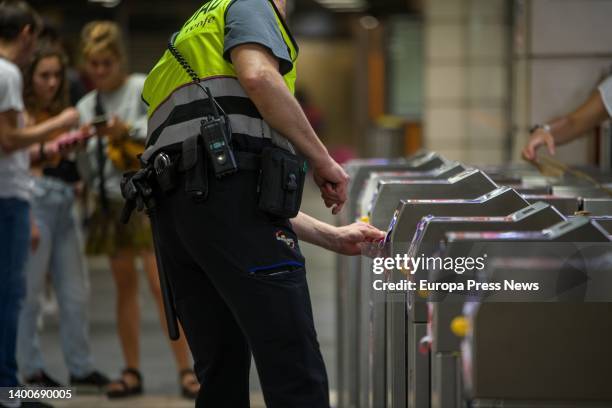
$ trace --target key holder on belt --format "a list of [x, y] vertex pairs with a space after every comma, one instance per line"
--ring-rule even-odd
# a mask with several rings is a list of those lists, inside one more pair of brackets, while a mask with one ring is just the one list
[[211, 162], [216, 177], [219, 178], [234, 173], [239, 169], [231, 146], [231, 129], [229, 119], [210, 91], [209, 87], [203, 87], [200, 83], [200, 78], [174, 44], [178, 32], [172, 35], [168, 43], [168, 49], [171, 54], [192, 80], [192, 82], [204, 92], [209, 102], [209, 114], [201, 122], [201, 134], [203, 143]]

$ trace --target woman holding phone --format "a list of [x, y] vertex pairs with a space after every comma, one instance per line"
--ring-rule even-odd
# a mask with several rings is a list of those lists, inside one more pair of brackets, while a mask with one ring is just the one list
[[[138, 275], [135, 263], [136, 257], [141, 257], [148, 282], [157, 304], [162, 326], [166, 328], [160, 285], [156, 267], [149, 221], [143, 213], [135, 214], [126, 226], [119, 222], [123, 201], [120, 190], [121, 174], [137, 163], [136, 155], [138, 149], [142, 149], [146, 135], [146, 107], [140, 98], [145, 75], [137, 74], [129, 75], [126, 70], [126, 56], [119, 27], [115, 23], [107, 21], [95, 21], [86, 25], [82, 32], [82, 51], [85, 70], [95, 89], [83, 97], [77, 104], [82, 123], [95, 127], [97, 136], [89, 140], [84, 157], [80, 161], [86, 181], [96, 198], [94, 211], [90, 219], [87, 246], [87, 254], [108, 255], [114, 280], [118, 291], [117, 306], [118, 331], [125, 364], [120, 378], [109, 384], [107, 394], [111, 398], [118, 398], [141, 394], [143, 390], [143, 379], [140, 373], [140, 358], [139, 341], [140, 309], [138, 298]], [[200, 387], [192, 369], [187, 343], [182, 334], [179, 340], [171, 343], [178, 369], [182, 395], [188, 398], [195, 398]]]
[[[37, 247], [32, 249], [26, 266], [27, 294], [21, 313], [18, 334], [18, 362], [26, 383], [46, 387], [62, 386], [46, 372], [39, 340], [37, 325], [41, 310], [41, 296], [49, 273], [59, 306], [61, 343], [72, 387], [100, 389], [108, 383], [108, 379], [94, 368], [89, 339], [88, 322], [89, 285], [78, 218], [75, 211], [75, 187], [78, 177], [74, 163], [60, 153], [60, 141], [72, 138], [82, 138], [88, 136], [83, 132], [64, 128], [56, 131], [54, 137], [47, 142], [34, 145], [31, 150], [34, 187], [33, 191], [32, 212], [39, 238]], [[66, 59], [60, 48], [42, 41], [24, 75], [24, 99], [28, 121], [33, 125], [61, 115], [78, 115], [68, 104], [66, 76]]]

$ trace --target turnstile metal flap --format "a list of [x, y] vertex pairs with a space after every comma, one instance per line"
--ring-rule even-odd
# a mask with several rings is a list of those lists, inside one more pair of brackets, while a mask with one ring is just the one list
[[406, 253], [413, 238], [418, 222], [426, 215], [467, 216], [481, 216], [506, 215], [527, 207], [529, 203], [510, 187], [499, 187], [492, 191], [474, 199], [465, 200], [457, 199], [418, 200], [410, 199], [402, 199], [395, 212], [388, 229], [388, 234], [391, 247], [391, 251], [394, 255]]
[[366, 216], [370, 213], [371, 205], [380, 181], [389, 180], [446, 179], [459, 174], [466, 170], [466, 167], [457, 162], [448, 162], [436, 169], [424, 171], [395, 171], [391, 172], [385, 171], [380, 172], [378, 171], [370, 173], [369, 177], [365, 181], [362, 190], [359, 194], [358, 199], [358, 217]]
[[497, 188], [496, 184], [485, 174], [479, 170], [468, 170], [446, 180], [392, 180], [380, 181], [375, 196], [372, 201], [370, 223], [378, 228], [386, 229], [393, 213], [401, 199], [461, 199], [471, 199], [479, 197]]
[[578, 197], [563, 197], [551, 195], [535, 195], [527, 194], [522, 196], [531, 203], [542, 201], [550, 204], [554, 206], [564, 215], [568, 216], [573, 215], [577, 212], [581, 210], [582, 204], [582, 200]]

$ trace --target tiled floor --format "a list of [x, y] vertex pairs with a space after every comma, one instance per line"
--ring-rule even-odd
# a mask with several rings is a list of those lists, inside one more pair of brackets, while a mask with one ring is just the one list
[[[54, 401], [55, 407], [78, 408], [117, 408], [121, 407], [132, 408], [180, 408], [193, 406], [193, 404], [178, 397], [179, 391], [175, 367], [166, 338], [162, 332], [152, 298], [143, 277], [141, 281], [141, 303], [142, 307], [141, 338], [142, 371], [144, 376], [146, 396], [125, 401], [109, 401], [103, 396], [80, 396], [70, 401]], [[92, 346], [98, 368], [109, 375], [115, 376], [122, 367], [121, 352], [116, 334], [114, 313], [115, 293], [108, 265], [104, 259], [90, 259], [91, 289], [91, 332]], [[327, 366], [330, 383], [330, 389], [334, 389], [336, 373], [335, 316], [335, 280], [334, 276], [335, 256], [331, 253], [304, 243], [302, 248], [308, 263], [308, 274], [316, 325], [323, 354]], [[63, 357], [58, 342], [58, 323], [56, 318], [51, 317], [46, 319], [42, 343], [49, 371], [56, 377], [63, 381], [67, 381], [67, 373], [63, 363]], [[320, 199], [318, 191], [313, 185], [307, 185], [302, 208], [305, 212], [329, 222], [333, 222], [333, 218]], [[252, 401], [253, 408], [264, 406], [255, 370], [253, 368], [251, 377]]]

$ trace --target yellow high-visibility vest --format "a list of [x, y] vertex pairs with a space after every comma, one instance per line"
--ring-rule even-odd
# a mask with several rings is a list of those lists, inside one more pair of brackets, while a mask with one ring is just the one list
[[[185, 23], [175, 38], [174, 45], [200, 78], [199, 85], [208, 87], [227, 113], [229, 117], [233, 133], [272, 139], [273, 143], [288, 150], [293, 151], [292, 145], [265, 122], [238, 81], [234, 66], [223, 57], [225, 29], [225, 17], [227, 9], [234, 0], [210, 0], [202, 6]], [[146, 77], [142, 95], [143, 99], [148, 105], [148, 124], [146, 149], [142, 158], [146, 160], [162, 147], [181, 142], [187, 137], [199, 132], [200, 119], [204, 114], [202, 107], [198, 102], [207, 99], [201, 87], [193, 81], [168, 49]], [[296, 68], [298, 48], [276, 7], [271, 0], [267, 3], [274, 11], [276, 22], [289, 51], [292, 62], [292, 69], [283, 76], [285, 84], [293, 94], [295, 90]]]
[[[217, 77], [231, 77], [236, 78], [236, 73], [232, 64], [223, 58], [224, 42], [225, 16], [227, 8], [233, 0], [210, 0], [198, 9], [190, 19], [184, 24], [175, 40], [175, 46], [185, 58], [202, 80]], [[167, 49], [161, 58], [150, 72], [145, 82], [142, 97], [148, 105], [149, 118], [162, 102], [178, 88], [191, 82], [191, 79]], [[290, 56], [293, 62], [293, 68], [283, 76], [285, 83], [292, 93], [295, 91], [297, 48], [283, 20], [270, 0], [270, 5], [274, 10], [278, 27], [290, 52]]]

